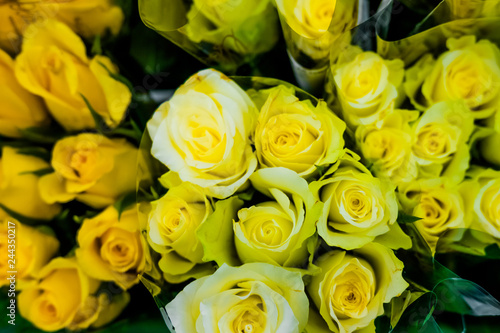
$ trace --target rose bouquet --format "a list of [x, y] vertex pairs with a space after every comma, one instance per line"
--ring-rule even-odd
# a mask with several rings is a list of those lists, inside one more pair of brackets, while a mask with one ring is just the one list
[[125, 332], [152, 331], [185, 333], [208, 332], [326, 333], [331, 332], [492, 332], [498, 327], [500, 307], [498, 286], [500, 251], [500, 161], [496, 149], [500, 142], [500, 1], [420, 0], [384, 1], [221, 0], [113, 1], [0, 1], [0, 198], [0, 290], [8, 321], [0, 323], [0, 331], [54, 331]]
[[463, 326], [476, 327], [470, 316], [500, 316], [500, 303], [481, 287], [448, 269], [450, 257], [498, 259], [498, 238], [495, 226], [497, 172], [489, 166], [497, 160], [491, 150], [498, 138], [495, 133], [499, 54], [494, 35], [497, 19], [487, 18], [475, 27], [480, 34], [458, 36], [455, 27], [461, 23], [454, 18], [435, 28], [428, 28], [429, 20], [442, 24], [445, 2], [408, 39], [391, 41], [385, 20], [396, 13], [393, 2], [364, 24], [340, 36], [331, 48], [324, 102], [284, 81], [258, 77], [230, 77], [209, 68], [191, 76], [152, 116], [141, 144], [138, 197], [142, 234], [152, 250], [153, 264], [141, 279], [154, 296], [171, 332], [425, 332], [439, 332], [461, 315]]

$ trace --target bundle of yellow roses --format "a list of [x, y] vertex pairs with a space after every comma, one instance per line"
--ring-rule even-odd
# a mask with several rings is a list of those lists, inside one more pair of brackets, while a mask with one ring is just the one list
[[[128, 289], [139, 282], [138, 274], [144, 270], [149, 250], [140, 236], [135, 200], [136, 165], [138, 148], [123, 135], [128, 131], [123, 122], [133, 94], [118, 74], [118, 68], [110, 58], [101, 54], [91, 53], [82, 37], [91, 39], [108, 31], [117, 35], [124, 19], [122, 9], [109, 1], [94, 1], [35, 2], [30, 1], [0, 2], [0, 132], [1, 137], [0, 178], [0, 286], [9, 290], [10, 304], [14, 304], [18, 314], [43, 331], [76, 330], [101, 327], [116, 319], [130, 300]], [[13, 316], [7, 326], [22, 325], [21, 318]]]
[[[140, 168], [142, 176], [139, 189], [141, 229], [152, 251], [156, 267], [144, 273], [143, 280], [155, 296], [162, 298], [165, 290], [181, 290], [165, 307], [169, 320], [177, 332], [336, 332], [373, 331], [375, 318], [384, 313], [384, 307], [406, 290], [408, 284], [402, 277], [403, 264], [396, 256], [393, 250], [411, 247], [411, 241], [397, 223], [398, 203], [393, 186], [388, 180], [375, 177], [346, 146], [344, 139], [346, 124], [327, 107], [326, 103], [283, 81], [259, 78], [230, 78], [215, 70], [206, 69], [192, 76], [176, 91], [171, 99], [160, 106], [147, 125]], [[149, 182], [145, 179], [151, 172], [153, 177]], [[193, 280], [187, 286], [182, 282]]]
[[[171, 332], [179, 332], [442, 332], [435, 319], [438, 309], [466, 316], [500, 316], [500, 303], [473, 282], [460, 278], [436, 260], [439, 254], [459, 251], [487, 258], [499, 259], [498, 207], [499, 161], [494, 149], [498, 144], [498, 101], [500, 82], [500, 50], [492, 36], [498, 20], [483, 20], [483, 35], [466, 33], [457, 36], [457, 20], [394, 43], [379, 37], [377, 21], [386, 18], [384, 10], [369, 22], [339, 37], [330, 50], [329, 76], [325, 88], [327, 103], [282, 80], [254, 77], [230, 77], [210, 68], [192, 75], [154, 114], [148, 123], [141, 146], [138, 196], [141, 231], [152, 252], [153, 263], [141, 278], [156, 299]], [[360, 35], [367, 26], [371, 34]]]

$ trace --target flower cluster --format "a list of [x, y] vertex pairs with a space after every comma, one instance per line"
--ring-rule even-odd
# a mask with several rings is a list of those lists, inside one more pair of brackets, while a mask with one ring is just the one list
[[166, 282], [174, 284], [193, 279], [165, 308], [176, 330], [182, 332], [222, 331], [275, 332], [300, 332], [321, 325], [333, 331], [349, 332], [373, 326], [375, 318], [383, 312], [384, 305], [402, 293], [409, 286], [402, 276], [403, 263], [394, 255], [394, 249], [411, 247], [411, 242], [397, 223], [398, 203], [393, 186], [388, 179], [375, 177], [346, 146], [344, 139], [346, 124], [321, 101], [282, 81], [269, 81], [265, 88], [243, 87], [217, 70], [207, 69], [194, 75], [176, 91], [172, 98], [159, 107], [148, 124], [152, 156], [169, 170], [159, 178], [167, 192], [142, 209], [148, 243], [159, 256], [158, 266]]
[[[117, 35], [123, 20], [123, 11], [109, 1], [89, 1], [41, 2], [19, 1], [0, 4], [0, 48], [0, 79], [2, 86], [0, 93], [0, 134], [2, 138], [0, 165], [0, 244], [2, 251], [0, 287], [7, 284], [7, 272], [16, 271], [17, 307], [20, 315], [43, 331], [76, 330], [102, 327], [116, 318], [130, 301], [128, 289], [139, 282], [139, 274], [145, 269], [148, 248], [140, 233], [135, 201], [125, 198], [135, 193], [136, 165], [138, 148], [116, 131], [123, 121], [133, 95], [123, 80], [119, 80], [118, 68], [109, 57], [88, 51], [83, 37], [92, 37], [108, 30]], [[16, 237], [15, 245], [7, 235], [14, 229]], [[113, 286], [113, 292], [106, 291], [106, 285]], [[17, 41], [22, 42], [17, 49]]]

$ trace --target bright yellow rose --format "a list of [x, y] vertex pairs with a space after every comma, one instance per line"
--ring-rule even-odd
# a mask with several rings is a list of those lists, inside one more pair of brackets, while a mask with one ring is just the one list
[[42, 26], [46, 20], [54, 18], [67, 24], [74, 31], [78, 34], [86, 38], [90, 39], [97, 35], [103, 35], [109, 31], [114, 35], [118, 34], [124, 19], [124, 14], [119, 6], [114, 5], [114, 1], [110, 0], [73, 0], [59, 1], [43, 0], [39, 1], [27, 0], [20, 0], [16, 1], [3, 1], [0, 5], [0, 47], [11, 53], [19, 53], [21, 46], [22, 36], [27, 26], [31, 23], [35, 23]]
[[[7, 279], [10, 275], [7, 271], [16, 271], [16, 288], [19, 290], [35, 279], [40, 270], [55, 254], [59, 247], [59, 240], [45, 230], [24, 225], [11, 218], [0, 219], [0, 249], [2, 257], [0, 261], [0, 287], [10, 283]], [[9, 259], [14, 263], [15, 268], [11, 270]]]
[[91, 59], [87, 57], [84, 43], [69, 27], [60, 22], [50, 20], [39, 26], [34, 24], [28, 27], [24, 35], [22, 51], [16, 59], [15, 68], [16, 77], [22, 86], [30, 92], [43, 98], [51, 114], [66, 130], [71, 131], [93, 128], [97, 127], [84, 98], [85, 97], [94, 110], [103, 118], [107, 126], [114, 128], [122, 121], [131, 99], [131, 93], [126, 85], [114, 79], [109, 75], [118, 73], [118, 69], [107, 57], [98, 55]]
[[63, 258], [59, 257], [54, 259], [39, 272], [39, 279], [38, 283], [28, 287], [21, 292], [18, 297], [18, 308], [22, 316], [31, 322], [40, 329], [47, 331], [56, 331], [70, 326], [80, 316], [85, 317], [90, 320], [80, 320], [78, 328], [82, 329], [88, 327], [95, 318], [85, 316], [85, 312], [89, 296], [97, 291], [100, 282], [87, 276], [78, 265], [74, 258]]
[[[0, 159], [0, 204], [7, 209], [24, 216], [30, 218], [50, 220], [56, 216], [61, 210], [61, 206], [53, 203], [46, 203], [39, 192], [38, 187], [40, 178], [32, 172], [45, 170], [51, 166], [40, 158], [21, 153], [15, 148], [4, 146], [2, 149], [2, 155]], [[0, 217], [4, 218], [8, 216], [4, 212], [0, 207]]]
[[322, 204], [316, 204], [312, 194], [309, 190], [307, 182], [294, 171], [283, 168], [268, 168], [256, 171], [250, 179], [254, 187], [269, 196], [273, 201], [262, 202], [248, 208], [244, 208], [238, 211], [238, 221], [233, 219], [234, 241], [239, 258], [243, 263], [254, 262], [264, 262], [287, 267], [302, 267], [309, 256], [309, 249], [314, 248], [318, 238], [314, 236], [316, 229], [316, 223], [321, 213]]
[[374, 52], [363, 52], [358, 48], [354, 48], [352, 52], [353, 58], [346, 59], [346, 62], [335, 65], [332, 69], [334, 80], [343, 118], [349, 126], [354, 129], [360, 125], [378, 124], [399, 105], [402, 100], [403, 95], [401, 91], [404, 74], [404, 64], [400, 59], [390, 60], [384, 59]]
[[95, 208], [103, 208], [113, 204], [121, 196], [135, 190], [135, 184], [137, 165], [137, 149], [124, 139], [111, 139], [99, 134], [84, 133], [76, 136], [67, 137], [58, 141], [53, 148], [51, 164], [55, 171], [42, 177], [39, 184], [40, 192], [44, 200], [49, 203], [60, 202], [67, 202], [75, 199]]
[[434, 179], [423, 179], [400, 185], [398, 191], [400, 202], [407, 214], [421, 218], [421, 219], [413, 223], [427, 242], [433, 253], [436, 251], [436, 246], [440, 236], [444, 235], [448, 231], [452, 229], [467, 228], [464, 210], [464, 204], [458, 185], [448, 182], [446, 178], [436, 178]]
[[75, 253], [79, 264], [86, 273], [93, 278], [105, 281], [113, 281], [123, 289], [128, 289], [139, 281], [139, 276], [145, 268], [145, 251], [140, 232], [137, 211], [135, 205], [121, 213], [120, 218], [115, 207], [110, 206], [95, 217], [84, 220], [77, 236], [78, 248]]
[[412, 150], [419, 168], [419, 177], [432, 178], [443, 176], [449, 178], [458, 183], [463, 179], [465, 172], [468, 168], [470, 159], [468, 141], [474, 128], [474, 121], [472, 113], [466, 106], [463, 101], [445, 101], [434, 105], [424, 112], [422, 116], [413, 124], [413, 139]]
[[448, 39], [447, 44], [449, 51], [445, 52], [435, 61], [431, 55], [424, 56], [412, 68], [408, 69], [405, 84], [406, 92], [415, 106], [422, 110], [438, 102], [454, 100], [464, 100], [467, 105], [473, 112], [475, 118], [487, 118], [498, 110], [500, 102], [500, 51], [496, 45], [487, 40], [476, 41], [476, 36], [465, 36], [458, 39], [452, 38]]
[[375, 240], [380, 236], [390, 233], [397, 233], [401, 243], [393, 246], [396, 248], [401, 247], [407, 248], [411, 246], [411, 242], [408, 237], [404, 235], [396, 221], [398, 214], [398, 206], [395, 193], [395, 186], [388, 181], [373, 177], [369, 170], [360, 163], [347, 155], [329, 169], [321, 180], [310, 183], [310, 189], [317, 199], [324, 203], [323, 212], [317, 224], [318, 233], [328, 245], [339, 247], [349, 250], [361, 247]]
[[257, 159], [253, 153], [249, 138], [254, 129], [257, 113], [257, 109], [249, 97], [238, 85], [223, 74], [213, 69], [208, 69], [195, 74], [184, 84], [178, 88], [171, 100], [161, 105], [148, 123], [147, 127], [152, 140], [152, 155], [169, 168], [170, 172], [177, 173], [181, 180], [193, 183], [203, 188], [208, 195], [218, 198], [228, 198], [244, 185], [257, 166]]
[[322, 273], [312, 277], [311, 283], [307, 286], [307, 290], [323, 319], [328, 325], [329, 329], [333, 332], [348, 333], [355, 332], [366, 327], [367, 332], [375, 332], [374, 319], [384, 313], [384, 304], [390, 302], [394, 297], [398, 296], [408, 287], [408, 283], [402, 278], [403, 263], [394, 255], [393, 251], [377, 243], [370, 243], [361, 248], [350, 253], [340, 250], [334, 250], [323, 255], [314, 263], [322, 269]]
[[284, 167], [294, 171], [303, 177], [308, 177], [316, 171], [316, 166], [328, 165], [334, 163], [343, 152], [344, 146], [343, 133], [345, 129], [345, 123], [332, 113], [324, 101], [320, 101], [315, 108], [309, 100], [298, 100], [293, 89], [282, 86], [271, 89], [267, 99], [260, 112], [254, 136], [257, 157], [262, 167]]
[[212, 275], [195, 280], [185, 287], [166, 307], [166, 311], [176, 331], [181, 332], [201, 332], [205, 333], [228, 332], [264, 332], [287, 333], [301, 333], [307, 324], [309, 305], [300, 273], [292, 272], [277, 266], [263, 263], [254, 263], [236, 267], [231, 267], [224, 264]]
[[150, 245], [155, 251], [161, 254], [161, 258], [158, 264], [163, 273], [165, 279], [170, 283], [179, 283], [193, 277], [197, 278], [214, 272], [212, 266], [203, 261], [204, 254], [202, 245], [196, 235], [197, 230], [213, 211], [210, 202], [201, 188], [189, 183], [183, 183], [179, 186], [171, 188], [163, 197], [151, 203], [151, 210], [149, 214], [147, 228], [147, 238]]
[[0, 134], [4, 136], [17, 138], [21, 137], [20, 129], [25, 129], [31, 127], [41, 127], [49, 124], [50, 119], [46, 110], [41, 100], [37, 97], [31, 94], [19, 85], [14, 75], [14, 61], [4, 52], [0, 48], [0, 85], [3, 87], [0, 92]]
[[407, 182], [417, 177], [418, 173], [415, 158], [412, 153], [412, 131], [408, 123], [415, 120], [420, 116], [418, 112], [402, 110], [396, 110], [392, 114], [388, 115], [379, 129], [376, 125], [359, 126], [355, 133], [357, 144], [365, 160], [371, 165], [371, 169], [377, 177], [389, 179], [395, 184], [402, 182]]

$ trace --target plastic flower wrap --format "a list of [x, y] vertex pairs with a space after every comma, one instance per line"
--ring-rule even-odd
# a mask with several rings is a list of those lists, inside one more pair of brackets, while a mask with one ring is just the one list
[[[498, 36], [492, 32], [499, 26], [499, 18], [474, 18], [474, 30], [449, 30], [464, 18], [449, 17], [449, 22], [442, 24], [443, 13], [467, 4], [459, 1], [442, 2], [420, 26], [407, 32], [411, 35], [403, 40], [392, 40], [391, 31], [383, 28], [391, 19], [396, 20], [397, 16], [390, 14], [391, 5], [362, 25], [341, 37], [331, 53], [330, 71], [325, 88], [330, 107], [345, 120], [356, 143], [356, 151], [360, 152], [361, 159], [377, 177], [388, 180], [396, 190], [401, 212], [415, 219], [413, 225], [422, 236], [433, 255], [442, 251], [468, 251], [463, 247], [449, 247], [450, 243], [468, 244], [477, 254], [484, 250], [487, 243], [471, 243], [469, 232], [465, 232], [469, 227], [488, 235], [484, 226], [471, 224], [470, 193], [476, 193], [470, 180], [471, 174], [480, 165], [498, 160], [492, 152], [498, 140], [498, 89], [500, 82], [498, 75], [499, 61]], [[485, 242], [496, 243], [490, 238], [477, 236]], [[404, 10], [414, 10], [411, 6]]]
[[[373, 327], [375, 318], [383, 313], [384, 305], [403, 292], [408, 285], [401, 276], [402, 263], [395, 257], [394, 250], [411, 248], [411, 241], [396, 221], [398, 214], [397, 199], [390, 181], [377, 178], [361, 164], [344, 140], [346, 124], [327, 107], [326, 103], [283, 81], [254, 77], [228, 77], [212, 68], [196, 73], [176, 90], [173, 96], [156, 110], [141, 143], [137, 193], [141, 230], [152, 252], [153, 265], [140, 278], [154, 296], [171, 330], [179, 332], [220, 330], [290, 332], [299, 333], [323, 326], [367, 329]], [[354, 292], [357, 310], [341, 312], [332, 318], [323, 308], [331, 299], [349, 297]], [[346, 263], [336, 263], [339, 267], [323, 267], [323, 258], [332, 255], [343, 257], [339, 248], [360, 253], [345, 256]], [[335, 292], [330, 289], [317, 290], [323, 279], [337, 274], [343, 289]], [[363, 287], [351, 279], [351, 275], [359, 277]], [[333, 324], [339, 318], [347, 321]]]
[[309, 91], [315, 91], [322, 84], [327, 67], [330, 51], [336, 39], [362, 21], [364, 16], [368, 17], [368, 4], [364, 1], [338, 0], [334, 1], [322, 0], [274, 0], [279, 13], [291, 63], [300, 86]]
[[146, 25], [188, 52], [206, 64], [229, 71], [233, 71], [244, 63], [250, 62], [258, 55], [270, 50], [278, 40], [277, 15], [270, 0], [214, 0], [206, 1], [198, 0], [192, 1], [170, 0], [166, 1], [154, 0], [140, 0], [139, 9], [142, 20]]

